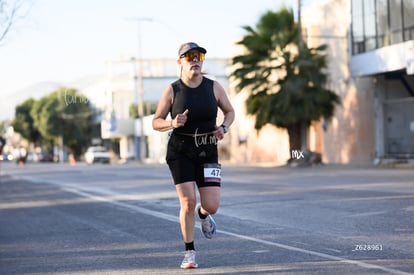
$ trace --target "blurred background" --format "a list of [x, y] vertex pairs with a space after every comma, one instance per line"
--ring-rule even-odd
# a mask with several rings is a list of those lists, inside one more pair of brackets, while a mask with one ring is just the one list
[[150, 125], [161, 91], [179, 77], [176, 63], [179, 44], [193, 41], [206, 48], [207, 53], [203, 68], [207, 76], [220, 82], [225, 88], [236, 110], [236, 119], [224, 141], [219, 144], [221, 160], [233, 163], [263, 163], [298, 166], [326, 163], [357, 164], [414, 163], [414, 3], [410, 0], [392, 0], [254, 1], [214, 0], [208, 2], [185, 0], [122, 1], [0, 0], [0, 135], [4, 137], [2, 161], [15, 161], [20, 164], [34, 162], [66, 162], [74, 164], [78, 161], [120, 163], [134, 160], [144, 164], [164, 162], [168, 133], [155, 132]]

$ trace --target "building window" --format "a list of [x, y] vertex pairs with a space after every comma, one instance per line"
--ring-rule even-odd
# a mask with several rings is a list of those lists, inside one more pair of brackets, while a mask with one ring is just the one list
[[388, 46], [390, 40], [388, 30], [388, 15], [387, 10], [382, 7], [386, 7], [388, 0], [377, 0], [376, 3], [376, 9], [377, 35], [377, 45], [380, 49], [380, 47]]
[[366, 51], [368, 51], [373, 50], [377, 48], [376, 43], [376, 38], [377, 34], [376, 29], [375, 5], [375, 0], [365, 0], [363, 1], [364, 9], [364, 27], [365, 33], [366, 47]]
[[358, 53], [365, 52], [364, 32], [363, 13], [363, 2], [354, 0], [352, 2], [352, 26], [353, 48], [353, 53]]
[[383, 47], [414, 39], [414, 2], [411, 0], [352, 0], [352, 53], [357, 54], [377, 49]]
[[414, 40], [414, 2], [405, 0], [403, 4], [404, 4], [403, 9], [403, 15], [404, 33], [404, 41], [410, 40]]
[[394, 44], [399, 43], [403, 41], [402, 28], [403, 30], [402, 21], [402, 6], [401, 4], [402, 0], [390, 0], [389, 2], [390, 6], [389, 10], [390, 14], [389, 19], [390, 17], [390, 24], [391, 40], [391, 44]]

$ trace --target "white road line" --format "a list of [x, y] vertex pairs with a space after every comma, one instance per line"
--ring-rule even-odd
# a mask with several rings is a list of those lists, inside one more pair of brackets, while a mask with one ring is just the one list
[[324, 248], [324, 249], [332, 252], [332, 251], [336, 253], [340, 253], [343, 251], [339, 250], [330, 248]]
[[[223, 230], [217, 230], [219, 233], [237, 238], [283, 249], [290, 251], [293, 251], [339, 262], [358, 266], [363, 268], [381, 270], [390, 274], [403, 275], [412, 275], [414, 274], [390, 268], [383, 267], [378, 265], [371, 264], [356, 260], [352, 260], [324, 253], [314, 251], [291, 246], [275, 242], [260, 239]], [[119, 194], [109, 190], [100, 188], [88, 188], [87, 192], [73, 184], [60, 182], [61, 183], [48, 181], [47, 183], [54, 184], [61, 187], [65, 191], [94, 200], [104, 202], [154, 217], [174, 222], [179, 223], [178, 217], [138, 206], [125, 203], [106, 198], [103, 196], [96, 195], [88, 192], [100, 193], [106, 195], [119, 195]], [[23, 176], [14, 176], [14, 178], [24, 179], [29, 181], [38, 182]], [[45, 181], [39, 181], [39, 183], [45, 183]], [[196, 226], [200, 226], [198, 222]]]
[[387, 213], [387, 211], [378, 211], [374, 212], [364, 212], [351, 215], [345, 216], [349, 218], [350, 217], [365, 217], [377, 215], [382, 215]]
[[[390, 274], [405, 275], [413, 274], [394, 269], [384, 267], [355, 260], [351, 260], [340, 257], [327, 254], [310, 250], [299, 248], [275, 242], [260, 239], [223, 230], [217, 230], [219, 233], [237, 238], [262, 244], [277, 247], [283, 249], [302, 253], [315, 256], [322, 258], [340, 262], [343, 263], [355, 265], [363, 268], [380, 270], [386, 272]], [[80, 189], [72, 187], [67, 187], [63, 190], [98, 201], [105, 202], [131, 210], [158, 218], [174, 222], [179, 223], [178, 217], [160, 212], [137, 206], [117, 201], [110, 200], [104, 197], [85, 192]], [[197, 226], [201, 226], [198, 223], [197, 221]], [[95, 190], [98, 192], [100, 190]]]

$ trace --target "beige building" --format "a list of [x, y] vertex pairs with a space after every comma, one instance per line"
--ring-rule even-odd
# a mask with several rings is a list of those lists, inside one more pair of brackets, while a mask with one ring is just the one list
[[350, 68], [350, 63], [352, 58], [350, 49], [351, 5], [350, 0], [334, 0], [332, 1], [315, 1], [315, 5], [305, 8], [302, 19], [303, 27], [308, 46], [313, 47], [323, 44], [328, 44], [328, 70], [330, 75], [329, 88], [336, 92], [341, 97], [342, 105], [337, 107], [335, 114], [331, 121], [325, 122], [325, 130], [320, 130], [321, 126], [317, 123], [310, 129], [315, 132], [315, 140], [320, 140], [320, 145], [313, 148], [322, 153], [324, 163], [352, 163], [359, 164], [372, 162], [376, 156], [375, 139], [375, 125], [374, 90], [372, 86], [373, 80], [369, 77], [353, 77]]
[[[313, 124], [309, 129], [308, 143], [311, 150], [322, 153], [324, 163], [360, 164], [377, 163], [389, 160], [405, 162], [414, 160], [414, 11], [414, 3], [410, 0], [391, 1], [390, 3], [378, 0], [361, 1], [357, 0], [321, 0], [302, 8], [302, 26], [308, 45], [314, 47], [323, 44], [328, 44], [329, 71], [330, 75], [329, 88], [341, 96], [342, 105], [337, 107], [334, 118], [330, 121], [321, 121]], [[255, 132], [252, 119], [247, 117], [244, 112], [244, 100], [247, 95], [239, 94], [232, 99], [237, 109], [237, 121], [232, 130], [232, 160], [236, 162], [270, 162], [276, 164], [285, 164], [290, 157], [287, 132], [269, 125], [258, 133]]]

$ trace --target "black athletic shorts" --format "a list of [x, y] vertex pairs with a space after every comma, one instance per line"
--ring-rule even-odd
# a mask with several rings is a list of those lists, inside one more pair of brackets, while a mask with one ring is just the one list
[[209, 186], [220, 186], [220, 182], [205, 182], [204, 177], [204, 164], [209, 163], [217, 164], [218, 162], [217, 140], [213, 135], [209, 135], [200, 137], [196, 137], [177, 134], [172, 134], [168, 142], [166, 160], [173, 178], [175, 184], [178, 184], [191, 181], [195, 181], [198, 187], [199, 188]]

